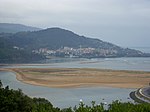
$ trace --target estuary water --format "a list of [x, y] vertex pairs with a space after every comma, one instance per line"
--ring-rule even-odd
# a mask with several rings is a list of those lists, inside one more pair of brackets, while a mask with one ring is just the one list
[[16, 76], [14, 73], [10, 72], [0, 72], [0, 79], [2, 80], [3, 84], [3, 86], [5, 86], [9, 85], [10, 88], [18, 90], [17, 89], [19, 88], [23, 90], [23, 92], [31, 97], [40, 97], [48, 99], [54, 106], [61, 108], [70, 107], [74, 107], [74, 106], [79, 104], [80, 103], [80, 99], [82, 99], [85, 104], [90, 105], [91, 103], [91, 101], [96, 101], [97, 104], [107, 102], [107, 103], [111, 103], [114, 100], [119, 100], [125, 102], [131, 101], [133, 100], [129, 98], [129, 93], [134, 90], [132, 89], [113, 88], [107, 87], [92, 87], [74, 88], [69, 88], [65, 89], [59, 88], [51, 88], [39, 86], [29, 85], [30, 84], [25, 84], [17, 80], [16, 81]]
[[150, 71], [150, 58], [132, 58], [128, 58], [124, 57], [122, 58], [97, 58], [89, 59], [67, 58], [59, 58], [51, 60], [52, 59], [42, 61], [37, 64], [17, 65], [13, 66], [9, 65], [10, 66], [5, 66], [3, 67], [14, 68], [12, 67], [17, 68], [90, 68], [105, 69], [122, 70], [129, 70], [146, 71]]
[[[51, 88], [26, 84], [23, 83], [17, 80], [16, 81], [16, 76], [14, 73], [10, 72], [0, 72], [0, 80], [2, 80], [4, 86], [10, 85], [8, 86], [13, 89], [18, 89], [18, 88], [22, 89], [24, 93], [32, 97], [42, 97], [48, 99], [53, 105], [58, 107], [63, 108], [71, 106], [72, 107], [79, 104], [80, 100], [81, 99], [82, 99], [84, 103], [90, 105], [91, 100], [92, 101], [96, 101], [97, 104], [103, 102], [111, 103], [114, 100], [120, 100], [124, 102], [130, 101], [133, 102], [133, 100], [129, 98], [129, 94], [130, 92], [136, 90], [134, 89], [113, 88], [109, 87], [92, 87], [72, 88], [63, 89], [61, 88]], [[2, 66], [0, 67], [7, 68], [11, 67], [26, 68], [93, 68], [104, 69], [125, 70], [131, 70], [146, 71], [150, 71], [150, 58], [115, 58], [95, 59], [79, 59], [67, 58], [61, 59], [57, 58], [59, 59], [47, 60], [43, 61], [38, 64], [18, 65], [13, 66], [9, 65], [7, 66]]]

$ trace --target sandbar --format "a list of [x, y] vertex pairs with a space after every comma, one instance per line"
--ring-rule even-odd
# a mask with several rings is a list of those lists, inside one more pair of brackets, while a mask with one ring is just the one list
[[147, 86], [150, 82], [150, 72], [135, 71], [119, 70], [111, 70], [103, 69], [83, 68], [1, 68], [0, 71], [8, 71], [15, 72], [18, 80], [25, 83], [34, 85], [43, 86], [54, 88], [69, 88], [84, 87], [88, 87], [103, 86], [108, 87], [127, 88], [139, 88]]

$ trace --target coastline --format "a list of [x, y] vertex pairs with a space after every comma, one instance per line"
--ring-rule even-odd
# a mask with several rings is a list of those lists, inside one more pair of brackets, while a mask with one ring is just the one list
[[87, 87], [107, 87], [126, 88], [138, 88], [143, 87], [147, 85], [150, 79], [150, 72], [133, 71], [117, 70], [97, 69], [81, 68], [83, 69], [77, 68], [48, 68], [22, 68], [1, 68], [0, 71], [7, 71], [14, 72], [16, 75], [16, 79], [24, 83], [30, 84], [32, 85], [49, 87], [54, 88], [68, 88]]

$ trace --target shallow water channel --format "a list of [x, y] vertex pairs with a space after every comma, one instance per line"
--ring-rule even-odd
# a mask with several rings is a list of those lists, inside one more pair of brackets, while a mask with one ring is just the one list
[[136, 89], [127, 89], [119, 88], [101, 87], [91, 87], [73, 88], [65, 88], [67, 89], [61, 88], [51, 88], [39, 86], [36, 86], [28, 84], [23, 83], [17, 80], [16, 81], [16, 77], [15, 73], [9, 72], [0, 72], [0, 79], [2, 82], [4, 87], [8, 85], [12, 89], [18, 89], [18, 88], [22, 89], [24, 93], [32, 97], [42, 97], [48, 99], [53, 105], [61, 108], [70, 107], [74, 107], [74, 106], [79, 104], [80, 100], [81, 99], [82, 99], [84, 103], [90, 105], [91, 103], [91, 101], [96, 101], [97, 104], [105, 102], [110, 103], [114, 100], [120, 100], [124, 102], [132, 101], [133, 103], [133, 100], [129, 98], [129, 93]]

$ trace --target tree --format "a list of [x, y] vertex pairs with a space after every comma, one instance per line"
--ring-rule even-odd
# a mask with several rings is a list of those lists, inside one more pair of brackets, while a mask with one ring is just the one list
[[3, 85], [0, 79], [0, 87], [1, 89]]

